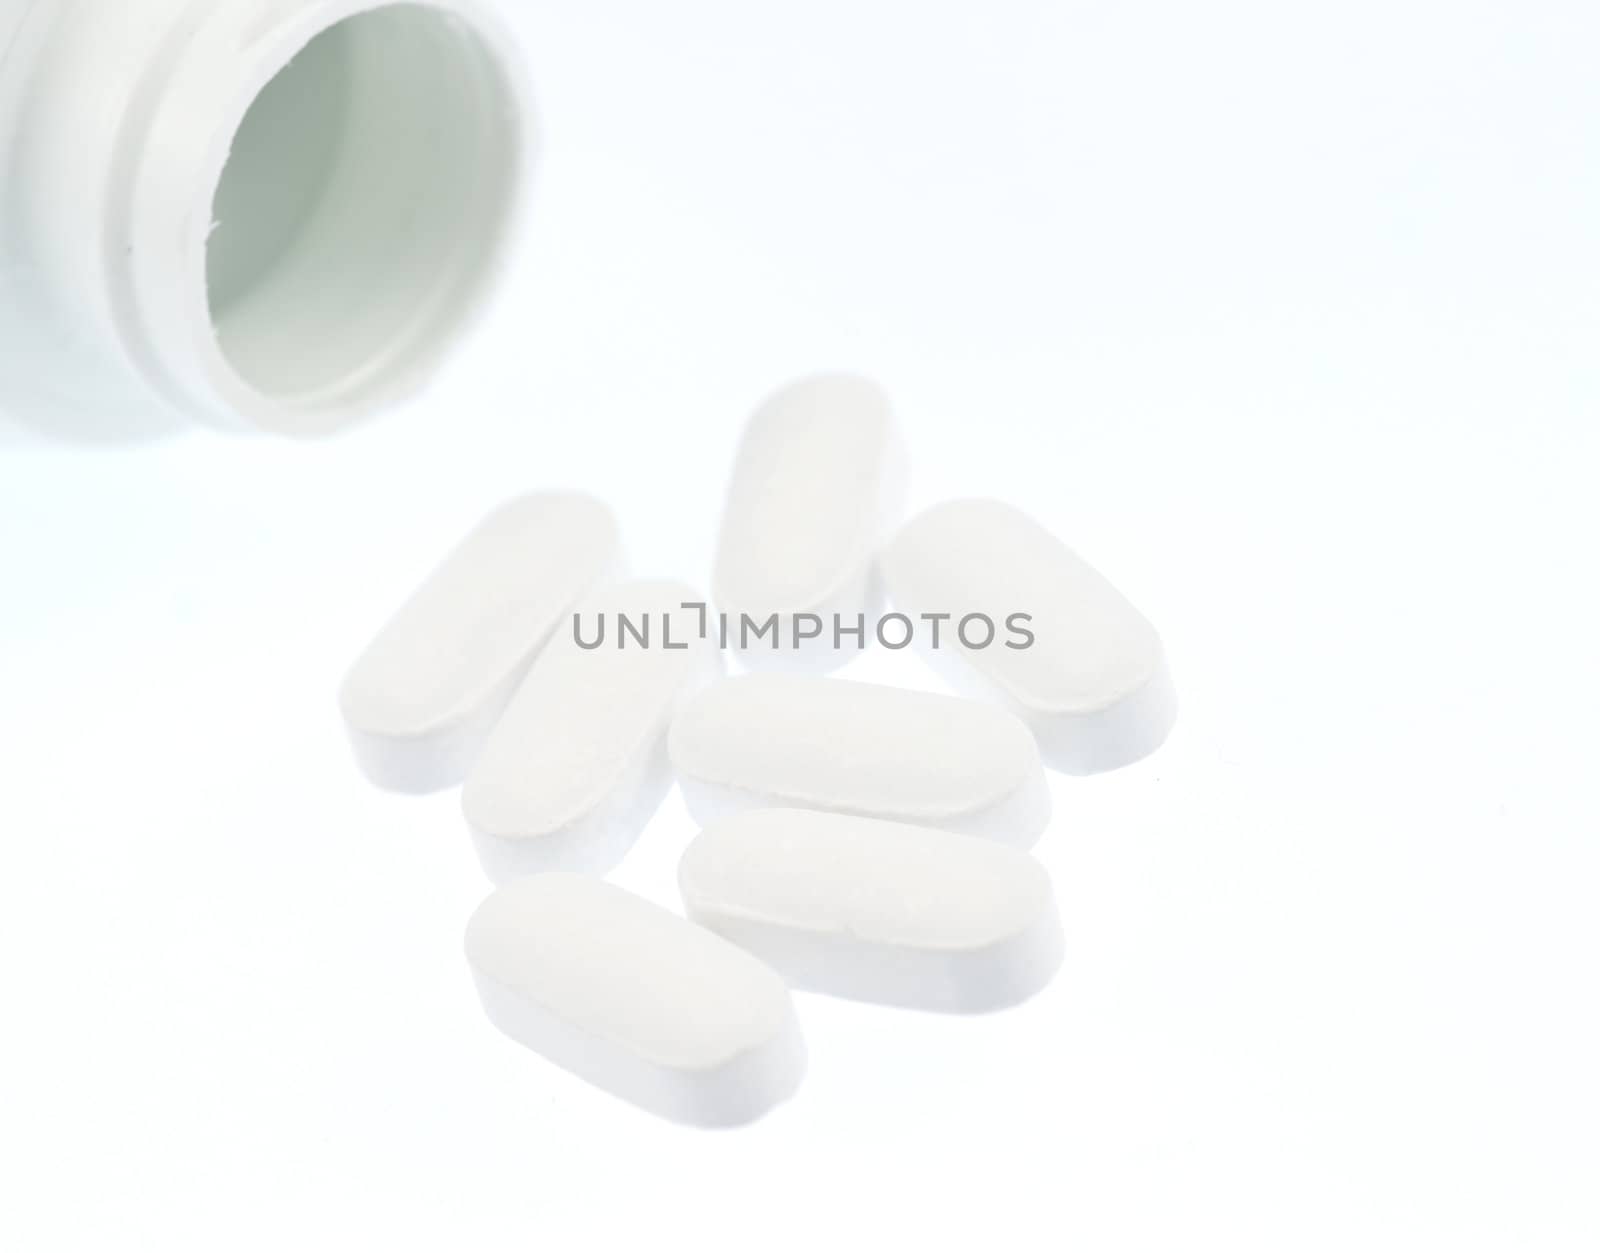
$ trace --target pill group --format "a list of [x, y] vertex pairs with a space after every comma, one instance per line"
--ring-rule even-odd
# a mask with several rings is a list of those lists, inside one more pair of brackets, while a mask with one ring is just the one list
[[[1162, 744], [1177, 710], [1161, 641], [1152, 626], [1107, 580], [1026, 514], [993, 500], [947, 501], [902, 524], [905, 451], [886, 395], [868, 379], [824, 375], [785, 387], [752, 416], [740, 447], [722, 521], [711, 603], [675, 580], [624, 578], [619, 527], [603, 503], [571, 492], [528, 495], [496, 508], [417, 589], [351, 666], [339, 699], [358, 764], [380, 787], [418, 793], [460, 785], [463, 818], [495, 890], [467, 922], [466, 955], [488, 1017], [501, 1031], [594, 1085], [671, 1120], [706, 1126], [748, 1123], [797, 1091], [807, 1055], [790, 989], [927, 1011], [971, 1014], [1015, 1005], [1045, 987], [1063, 961], [1063, 934], [1048, 875], [1029, 851], [1052, 822], [1046, 768], [1080, 775], [1129, 765]], [[675, 780], [700, 830], [679, 861], [681, 915], [603, 881], [643, 834]], [[905, 626], [892, 648], [915, 641], [960, 696], [857, 682], [827, 674], [883, 633], [890, 618]], [[751, 673], [724, 678], [727, 655]]]

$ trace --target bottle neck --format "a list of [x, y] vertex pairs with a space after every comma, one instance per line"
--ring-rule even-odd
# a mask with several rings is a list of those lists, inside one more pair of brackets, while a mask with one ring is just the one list
[[513, 42], [474, 0], [400, 4], [363, 0], [68, 0], [21, 66], [6, 67], [0, 89], [27, 87], [12, 115], [0, 220], [0, 263], [19, 278], [0, 293], [53, 346], [36, 368], [130, 378], [167, 408], [214, 425], [308, 434], [337, 427], [396, 400], [429, 375], [496, 275], [517, 214], [531, 139]]

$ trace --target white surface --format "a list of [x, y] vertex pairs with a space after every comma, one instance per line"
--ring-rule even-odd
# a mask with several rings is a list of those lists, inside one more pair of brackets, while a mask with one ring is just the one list
[[747, 949], [799, 988], [876, 1003], [946, 1012], [984, 1012], [1018, 1004], [1042, 989], [1060, 965], [1063, 953], [1062, 933], [1048, 876], [1027, 852], [933, 828], [805, 810], [769, 809], [745, 813], [714, 824], [695, 837], [679, 865], [679, 885], [688, 917]]
[[393, 791], [423, 793], [461, 783], [538, 652], [590, 589], [616, 573], [622, 559], [616, 519], [604, 503], [581, 493], [550, 492], [526, 494], [496, 506], [423, 580], [356, 658], [338, 691], [338, 701], [357, 761], [372, 781]]
[[928, 825], [1030, 847], [1050, 821], [1051, 805], [1036, 745], [1023, 723], [1005, 711], [970, 700], [876, 684], [784, 674], [752, 674], [715, 684], [686, 703], [669, 730], [668, 752], [688, 809], [704, 825], [730, 814], [761, 807], [800, 807]]
[[[1591, 1253], [1599, 1239], [1600, 1030], [1594, 1000], [1600, 610], [1592, 578], [1600, 448], [1600, 181], [1594, 4], [995, 1], [977, 5], [592, 1], [524, 6], [548, 138], [532, 255], [505, 314], [419, 408], [319, 447], [195, 438], [126, 451], [0, 452], [0, 1180], [0, 1245], [30, 1251], [508, 1250], [654, 1248], [813, 1250], [837, 1246], [842, 1225], [889, 1248], [1185, 1253]], [[706, 584], [733, 445], [750, 410], [784, 378], [823, 367], [869, 369], [894, 395], [912, 454], [912, 508], [972, 493], [1009, 499], [1088, 556], [1162, 630], [1185, 706], [1171, 740], [1145, 763], [1105, 776], [1051, 779], [1059, 823], [1035, 850], [1058, 890], [1068, 956], [1054, 984], [1015, 1012], [945, 1020], [799, 994], [812, 1069], [798, 1099], [734, 1135], [680, 1131], [544, 1068], [485, 1024], [459, 953], [460, 928], [485, 890], [452, 794], [416, 800], [376, 793], [351, 765], [332, 698], [344, 668], [429, 562], [498, 500], [536, 486], [585, 485], [616, 506], [637, 570]], [[673, 796], [617, 881], [666, 903], [692, 825]], [[845, 674], [883, 682], [928, 682], [917, 657], [872, 651]]]
[[[932, 628], [920, 628], [916, 638], [929, 660], [959, 686], [999, 700], [1033, 729], [1046, 764], [1075, 775], [1119, 768], [1149, 755], [1166, 739], [1177, 713], [1177, 700], [1159, 635], [1149, 621], [1101, 574], [1026, 514], [1002, 502], [970, 499], [942, 503], [912, 518], [892, 539], [881, 558], [882, 575], [896, 609], [912, 617], [944, 615], [937, 648]], [[1020, 612], [1032, 637], [1014, 638], [1008, 629]], [[968, 621], [968, 615], [984, 615], [988, 621]]]
[[753, 1121], [796, 1092], [805, 1069], [805, 1050], [791, 998], [780, 977], [741, 949], [641, 898], [586, 874], [552, 873], [524, 877], [497, 890], [476, 909], [467, 926], [465, 949], [488, 1017], [509, 1036], [601, 1089], [674, 1121], [705, 1126], [734, 1126]]
[[[719, 533], [713, 589], [718, 609], [729, 618], [727, 639], [751, 666], [820, 671], [834, 669], [851, 659], [852, 650], [833, 648], [835, 631], [851, 626], [870, 639], [880, 598], [874, 559], [889, 528], [899, 521], [905, 490], [905, 453], [894, 428], [889, 398], [875, 382], [856, 376], [824, 375], [807, 378], [784, 386], [760, 406], [741, 435]], [[778, 624], [764, 642], [754, 636], [775, 615]]]
[[[721, 675], [721, 657], [712, 640], [696, 635], [701, 615], [683, 604], [703, 603], [703, 596], [685, 583], [663, 580], [635, 580], [596, 591], [576, 607], [584, 644], [601, 641], [593, 650], [579, 645], [570, 619], [560, 622], [478, 754], [462, 790], [462, 806], [484, 868], [497, 883], [520, 874], [554, 870], [608, 872], [620, 862], [659, 807], [672, 783], [665, 738], [673, 713], [692, 692]], [[650, 634], [645, 647], [632, 636], [619, 637], [619, 615]]]

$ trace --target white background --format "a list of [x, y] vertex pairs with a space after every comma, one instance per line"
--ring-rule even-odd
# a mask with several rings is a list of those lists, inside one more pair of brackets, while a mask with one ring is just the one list
[[[1590, 0], [1036, 1], [543, 0], [524, 9], [548, 141], [530, 247], [497, 318], [420, 404], [359, 432], [313, 445], [198, 435], [138, 448], [0, 450], [0, 1247], [17, 1250], [574, 1249], [1592, 1250], [1600, 1246], [1596, 539], [1600, 537], [1600, 12]], [[342, 669], [399, 598], [491, 503], [532, 486], [584, 486], [618, 508], [637, 571], [706, 580], [723, 482], [741, 421], [765, 392], [799, 372], [840, 365], [876, 373], [894, 394], [915, 455], [913, 502], [995, 493], [1031, 511], [1115, 579], [1163, 630], [1185, 707], [1159, 755], [1111, 777], [1054, 780], [1058, 819], [1038, 850], [1057, 880], [1071, 951], [1056, 984], [1019, 1011], [960, 1021], [801, 997], [813, 1068], [798, 1098], [752, 1129], [706, 1134], [659, 1123], [552, 1070], [483, 1021], [460, 952], [461, 925], [485, 888], [451, 795], [407, 801], [368, 788], [348, 760], [333, 698]], [[666, 903], [690, 825], [674, 795], [617, 879]], [[926, 684], [914, 658], [875, 656], [849, 674]]]

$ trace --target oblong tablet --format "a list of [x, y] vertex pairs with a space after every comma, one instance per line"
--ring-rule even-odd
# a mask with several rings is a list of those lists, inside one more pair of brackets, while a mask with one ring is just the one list
[[620, 583], [592, 593], [559, 625], [491, 733], [466, 780], [461, 803], [486, 873], [497, 882], [542, 870], [579, 870], [603, 874], [620, 862], [669, 789], [672, 777], [665, 746], [667, 728], [683, 696], [721, 675], [721, 654], [701, 632], [703, 614], [683, 606], [704, 603], [691, 587], [660, 580]]
[[543, 493], [516, 498], [493, 511], [424, 582], [366, 648], [344, 681], [339, 700], [357, 760], [375, 783], [398, 792], [424, 792], [458, 784], [535, 654], [574, 604], [591, 586], [614, 574], [622, 561], [617, 526], [608, 508], [590, 497], [568, 493]]
[[689, 917], [755, 954], [798, 988], [864, 1001], [947, 1012], [979, 1012], [1002, 1008], [1027, 999], [1049, 982], [1063, 960], [1063, 937], [1048, 876], [1033, 856], [1015, 848], [932, 828], [804, 810], [772, 809], [739, 814], [709, 827], [693, 841], [680, 862], [679, 884]]
[[[930, 648], [931, 632], [918, 632], [926, 654], [959, 688], [996, 699], [1027, 722], [1037, 736], [1046, 764], [1070, 774], [1085, 774], [1117, 768], [1146, 756], [1164, 741], [1176, 718], [1177, 703], [1160, 638], [1146, 618], [1094, 569], [1026, 514], [996, 500], [959, 500], [935, 506], [904, 525], [880, 560], [895, 607], [908, 615], [948, 614], [940, 648]], [[1019, 613], [1030, 616], [1013, 631], [1006, 625]], [[977, 647], [988, 636], [983, 618], [995, 625], [995, 638]], [[959, 624], [973, 614], [969, 626], [964, 643]]]
[[597, 879], [567, 872], [527, 876], [497, 890], [479, 906], [467, 926], [465, 948], [482, 1002], [491, 1021], [504, 1033], [590, 1083], [668, 1119], [700, 1125], [732, 1125], [753, 1120], [795, 1092], [805, 1070], [805, 1050], [787, 987], [778, 975], [738, 947], [644, 900]]
[[[819, 671], [834, 668], [857, 654], [871, 633], [880, 596], [873, 560], [882, 537], [899, 519], [903, 505], [904, 461], [886, 394], [870, 380], [846, 375], [825, 375], [796, 382], [773, 396], [751, 418], [742, 438], [722, 520], [712, 595], [728, 620], [729, 642], [751, 666]], [[848, 634], [864, 616], [867, 626], [861, 636]], [[836, 618], [847, 634], [834, 638]], [[761, 630], [775, 616], [771, 632]]]
[[1035, 742], [1019, 719], [991, 705], [936, 694], [826, 678], [761, 673], [714, 684], [689, 702], [668, 733], [670, 756], [690, 811], [703, 826], [745, 808], [800, 807], [924, 824], [1025, 846], [1033, 844], [1049, 822], [1050, 799]]

